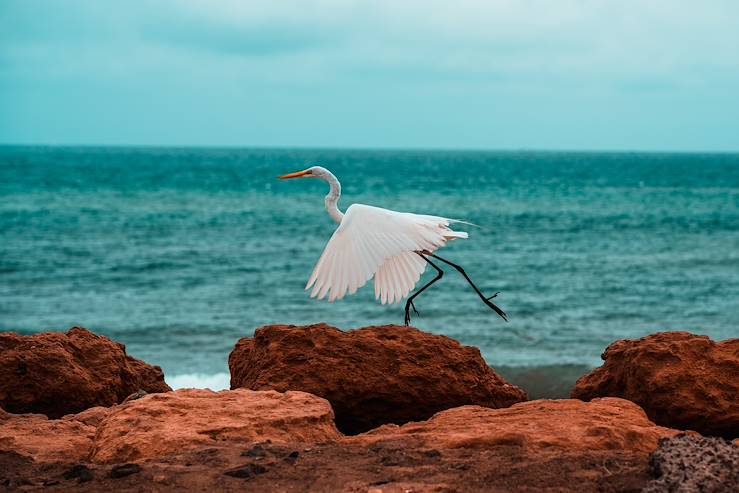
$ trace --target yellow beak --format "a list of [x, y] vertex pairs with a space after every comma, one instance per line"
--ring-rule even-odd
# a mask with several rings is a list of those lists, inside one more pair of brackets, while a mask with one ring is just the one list
[[278, 177], [279, 179], [284, 180], [296, 178], [299, 178], [312, 175], [310, 170], [303, 170], [305, 171], [301, 171], [288, 174], [284, 175]]

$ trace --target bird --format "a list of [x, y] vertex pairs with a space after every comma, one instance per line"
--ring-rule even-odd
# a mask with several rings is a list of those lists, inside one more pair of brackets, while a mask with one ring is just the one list
[[468, 232], [451, 230], [453, 224], [470, 224], [463, 221], [437, 216], [395, 211], [374, 206], [356, 203], [349, 206], [344, 214], [338, 206], [341, 195], [341, 184], [333, 173], [322, 166], [312, 166], [304, 170], [279, 176], [280, 180], [310, 178], [323, 180], [329, 184], [329, 192], [325, 197], [325, 206], [329, 215], [338, 225], [315, 266], [305, 288], [311, 290], [310, 297], [321, 300], [327, 297], [329, 302], [343, 299], [347, 294], [352, 295], [374, 277], [375, 296], [383, 305], [401, 302], [417, 284], [428, 264], [436, 270], [436, 277], [408, 297], [406, 301], [404, 323], [409, 326], [411, 319], [410, 308], [416, 315], [420, 315], [413, 302], [416, 297], [443, 277], [444, 272], [430, 257], [447, 264], [459, 272], [471, 286], [483, 302], [504, 320], [508, 322], [508, 315], [492, 301], [499, 293], [486, 297], [474, 283], [462, 267], [434, 253], [451, 241], [468, 238]]

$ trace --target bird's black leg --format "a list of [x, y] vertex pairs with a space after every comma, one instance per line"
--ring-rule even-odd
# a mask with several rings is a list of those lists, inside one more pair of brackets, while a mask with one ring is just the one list
[[462, 267], [438, 256], [434, 254], [429, 254], [430, 256], [443, 262], [455, 268], [467, 281], [485, 304], [492, 309], [502, 318], [506, 321], [508, 321], [507, 314], [490, 300], [496, 297], [498, 293], [496, 293], [489, 297], [485, 297], [483, 294], [472, 281]]
[[417, 316], [421, 314], [417, 311], [413, 302], [414, 298], [420, 294], [434, 283], [443, 277], [443, 271], [437, 266], [429, 260], [426, 256], [419, 252], [415, 252], [420, 256], [437, 271], [437, 276], [428, 283], [419, 289], [408, 298], [405, 307], [405, 316], [404, 323], [407, 327], [411, 322], [410, 312], [411, 307]]

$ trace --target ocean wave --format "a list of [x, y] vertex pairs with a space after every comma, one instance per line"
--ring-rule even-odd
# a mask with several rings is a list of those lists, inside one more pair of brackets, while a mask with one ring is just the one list
[[216, 391], [222, 390], [230, 388], [230, 375], [226, 373], [208, 374], [190, 373], [188, 374], [181, 374], [165, 377], [166, 383], [174, 390], [185, 388], [209, 389]]

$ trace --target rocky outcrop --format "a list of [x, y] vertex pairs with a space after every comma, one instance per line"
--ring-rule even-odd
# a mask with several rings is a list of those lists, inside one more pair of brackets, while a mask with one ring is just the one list
[[[684, 487], [716, 492], [737, 482], [737, 444], [655, 425], [636, 403], [616, 397], [518, 402], [524, 393], [500, 379], [482, 360], [478, 351], [445, 338], [402, 327], [372, 327], [347, 334], [327, 326], [290, 327], [276, 326], [259, 329], [254, 339], [241, 339], [231, 356], [232, 378], [266, 390], [237, 389], [228, 391], [190, 390], [148, 394], [137, 392], [120, 404], [93, 408], [55, 420], [39, 414], [11, 414], [0, 410], [0, 489], [79, 492], [279, 491], [434, 492], [447, 491], [488, 492], [575, 491], [581, 492], [678, 491]], [[732, 389], [732, 368], [719, 344], [709, 343], [710, 350], [698, 348], [705, 338], [692, 342], [704, 359], [694, 356], [675, 341], [691, 335], [659, 336], [633, 355], [635, 372], [654, 360], [646, 379], [653, 386], [660, 376], [695, 378], [702, 373], [718, 379], [719, 372], [706, 366], [719, 365], [725, 370], [719, 382], [699, 381], [698, 387], [721, 397]], [[355, 431], [375, 421], [396, 421], [357, 435], [345, 436], [336, 429], [332, 407], [326, 399], [291, 388], [303, 385], [331, 395]], [[84, 331], [81, 347], [65, 349], [71, 337], [64, 335], [59, 346], [69, 354], [86, 354], [85, 340], [98, 345], [98, 338]], [[407, 422], [411, 416], [430, 412], [437, 405], [444, 408], [424, 421]], [[455, 405], [477, 399], [481, 405]], [[639, 378], [623, 369], [626, 380]]]
[[706, 337], [683, 332], [666, 332], [654, 334], [637, 340], [621, 340], [610, 345], [603, 354], [604, 365], [579, 379], [571, 394], [573, 398], [588, 400], [596, 397], [613, 396], [625, 398], [639, 404], [655, 423], [673, 428], [698, 431], [703, 434], [733, 438], [739, 436], [739, 339], [732, 339], [717, 343]]
[[[585, 402], [574, 400], [525, 402], [502, 409], [466, 406], [441, 412], [424, 422], [384, 426], [365, 434], [343, 438], [325, 424], [327, 401], [295, 391], [284, 394], [240, 390], [221, 392], [182, 391], [145, 397], [111, 409], [94, 438], [98, 463], [34, 464], [0, 451], [0, 484], [48, 486], [45, 491], [125, 492], [144, 491], [174, 492], [185, 491], [310, 491], [519, 492], [546, 491], [607, 492], [640, 491], [653, 477], [649, 459], [660, 439], [671, 437], [680, 432], [653, 425], [638, 406], [622, 399], [610, 398]], [[294, 416], [298, 408], [317, 410], [313, 416]], [[108, 442], [116, 446], [101, 449]]]
[[123, 345], [92, 333], [83, 328], [75, 327], [64, 333], [45, 333], [28, 336], [23, 336], [13, 333], [0, 333], [0, 407], [11, 413], [37, 413], [56, 418], [97, 406], [110, 406], [121, 402], [129, 395], [140, 390], [148, 392], [163, 392], [171, 390], [165, 383], [161, 369], [128, 356]]
[[651, 481], [642, 493], [667, 493], [682, 492], [721, 493], [731, 491], [739, 491], [739, 446], [717, 437], [689, 436], [685, 435], [661, 440], [659, 448], [652, 456], [651, 462], [657, 479]]
[[114, 408], [99, 426], [91, 456], [92, 462], [109, 463], [154, 460], [185, 451], [228, 443], [233, 445], [264, 441], [275, 443], [318, 443], [333, 440], [340, 436], [333, 422], [333, 413], [328, 402], [316, 396], [301, 392], [252, 391], [244, 389], [218, 392], [190, 389], [160, 394], [148, 395]]
[[466, 347], [449, 338], [425, 333], [414, 328], [395, 326], [369, 327], [348, 332], [323, 324], [307, 326], [274, 325], [257, 329], [253, 338], [242, 338], [236, 345], [229, 358], [232, 388], [299, 390], [322, 396], [332, 404], [338, 428], [348, 434], [363, 432], [385, 423], [402, 423], [426, 419], [441, 410], [472, 404], [495, 408], [506, 407], [526, 399], [525, 392], [503, 380], [486, 364], [477, 348]]

